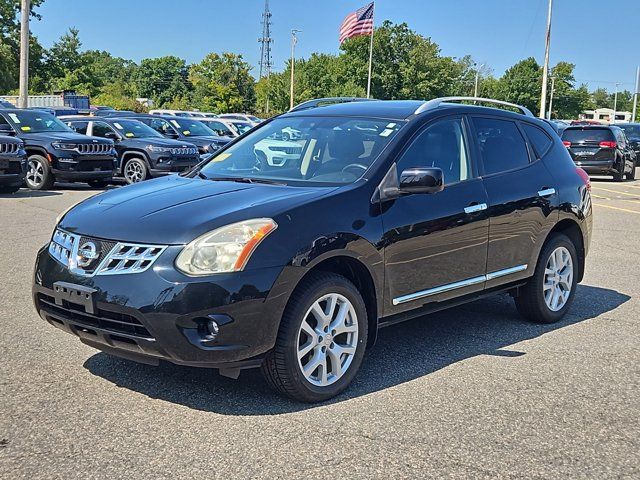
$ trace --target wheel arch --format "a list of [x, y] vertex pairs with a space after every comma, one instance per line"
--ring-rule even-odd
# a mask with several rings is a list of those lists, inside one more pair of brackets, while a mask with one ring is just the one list
[[585, 242], [582, 230], [579, 225], [575, 220], [566, 218], [560, 220], [550, 231], [545, 240], [545, 245], [554, 234], [562, 234], [568, 237], [575, 246], [578, 257], [578, 265], [579, 269], [577, 278], [578, 282], [582, 281], [584, 274], [586, 253], [585, 248]]
[[127, 160], [131, 158], [138, 158], [144, 161], [148, 169], [151, 168], [149, 160], [145, 152], [138, 150], [126, 150], [122, 155], [119, 169], [121, 174], [124, 174], [124, 166]]
[[25, 146], [25, 150], [27, 155], [27, 157], [29, 157], [33, 155], [39, 155], [44, 157], [50, 164], [50, 160], [48, 154], [48, 153], [45, 148], [37, 146]]
[[361, 294], [365, 303], [367, 309], [368, 331], [368, 338], [367, 347], [374, 346], [377, 336], [378, 318], [381, 311], [382, 293], [381, 287], [375, 282], [375, 275], [367, 265], [352, 252], [348, 251], [340, 251], [318, 259], [311, 265], [307, 265], [307, 270], [298, 283], [302, 282], [311, 272], [328, 272], [337, 274], [343, 276], [353, 283]]

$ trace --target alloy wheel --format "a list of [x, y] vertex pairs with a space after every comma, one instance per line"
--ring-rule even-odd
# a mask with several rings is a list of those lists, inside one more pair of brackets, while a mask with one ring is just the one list
[[43, 165], [39, 162], [35, 160], [28, 160], [28, 168], [26, 176], [26, 180], [29, 186], [34, 187], [39, 187], [43, 183], [45, 174]]
[[556, 312], [562, 309], [570, 298], [573, 281], [573, 261], [570, 253], [567, 248], [560, 246], [551, 253], [546, 265], [543, 280], [543, 290], [545, 302], [548, 308], [552, 311]]
[[139, 162], [135, 161], [129, 161], [125, 167], [125, 179], [130, 183], [137, 183], [143, 180], [144, 176], [144, 172], [143, 167]]
[[323, 296], [314, 302], [305, 315], [298, 331], [297, 354], [299, 368], [305, 378], [313, 385], [322, 387], [333, 384], [341, 378], [349, 368], [354, 358], [356, 351], [358, 339], [358, 319], [353, 305], [345, 296], [336, 293], [332, 293]]

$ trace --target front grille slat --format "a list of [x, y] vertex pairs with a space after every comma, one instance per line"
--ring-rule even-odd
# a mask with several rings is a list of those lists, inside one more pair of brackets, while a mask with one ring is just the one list
[[0, 143], [0, 154], [17, 154], [20, 148], [20, 144], [18, 143]]
[[78, 144], [76, 150], [81, 154], [108, 154], [112, 149], [111, 145], [107, 144], [97, 144], [99, 143], [93, 144]]
[[[149, 340], [153, 340], [151, 333], [134, 317], [129, 315], [97, 309], [95, 315], [90, 314], [83, 311], [81, 306], [64, 301], [62, 306], [56, 304], [54, 298], [44, 294], [40, 293], [38, 299], [40, 308], [53, 317], [63, 321], [75, 323], [85, 327], [92, 327], [119, 334], [129, 335]], [[118, 316], [121, 320], [116, 320], [113, 316]]]

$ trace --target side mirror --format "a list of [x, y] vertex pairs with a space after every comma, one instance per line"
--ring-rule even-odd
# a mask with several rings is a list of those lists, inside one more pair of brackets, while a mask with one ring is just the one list
[[110, 131], [105, 133], [104, 138], [110, 139], [115, 141], [120, 139], [119, 138], [118, 135], [114, 132]]
[[7, 124], [0, 124], [0, 135], [9, 136], [15, 136], [15, 132], [11, 126]]
[[411, 194], [422, 193], [431, 194], [439, 192], [444, 189], [444, 175], [441, 169], [436, 167], [415, 167], [402, 171], [399, 181], [399, 189], [402, 194]]
[[165, 136], [172, 139], [178, 139], [179, 137], [179, 135], [177, 133], [169, 131], [165, 131], [163, 132], [164, 136]]

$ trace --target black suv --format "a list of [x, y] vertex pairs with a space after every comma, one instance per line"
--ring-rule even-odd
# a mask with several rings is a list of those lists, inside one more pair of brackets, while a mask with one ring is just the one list
[[[62, 216], [49, 243], [39, 251], [34, 272], [33, 299], [40, 316], [50, 324], [79, 337], [82, 342], [109, 353], [153, 365], [164, 359], [177, 364], [218, 368], [223, 375], [236, 378], [242, 368], [261, 367], [268, 382], [279, 392], [303, 401], [321, 401], [346, 389], [360, 367], [366, 347], [373, 345], [379, 328], [491, 294], [509, 292], [524, 318], [542, 323], [558, 322], [568, 310], [582, 278], [593, 226], [589, 177], [574, 164], [552, 127], [521, 106], [520, 113], [453, 102], [469, 98], [458, 97], [428, 101], [360, 101], [327, 105], [328, 99], [303, 104], [254, 128], [186, 176], [170, 176], [116, 190], [85, 200]], [[260, 168], [255, 146], [292, 129], [300, 132], [298, 158], [278, 167]]]
[[112, 140], [86, 136], [76, 133], [57, 118], [49, 113], [35, 110], [13, 109], [2, 109], [0, 113], [0, 135], [14, 135], [23, 140], [28, 157], [28, 167], [25, 182], [30, 189], [39, 190], [50, 189], [55, 181], [84, 182], [97, 186], [109, 181], [114, 173], [116, 152]]
[[640, 167], [640, 123], [628, 123], [624, 124], [615, 124], [624, 131], [626, 136], [629, 141], [630, 147], [635, 151], [636, 155], [636, 165]]
[[615, 181], [622, 182], [626, 174], [627, 179], [635, 179], [635, 159], [636, 155], [629, 143], [623, 130], [616, 126], [596, 126], [588, 125], [586, 126], [571, 126], [566, 128], [562, 134], [563, 143], [569, 151], [574, 162], [588, 173], [596, 175], [612, 175]]
[[105, 118], [77, 116], [73, 117], [61, 117], [62, 121], [79, 133], [96, 137], [111, 139], [115, 142], [118, 162], [117, 171], [130, 184], [139, 182], [151, 177], [157, 177], [172, 173], [184, 172], [199, 163], [200, 159], [197, 147], [190, 143], [165, 138], [150, 127], [135, 119], [111, 117]]
[[21, 140], [9, 137], [0, 136], [0, 193], [14, 193], [18, 191], [24, 182], [27, 161], [23, 143]]
[[181, 117], [166, 115], [161, 116], [157, 115], [138, 115], [126, 115], [127, 118], [134, 118], [144, 123], [165, 137], [178, 140], [184, 142], [189, 142], [197, 146], [202, 160], [208, 159], [219, 149], [231, 141], [229, 138], [219, 136], [200, 121], [190, 118]]

